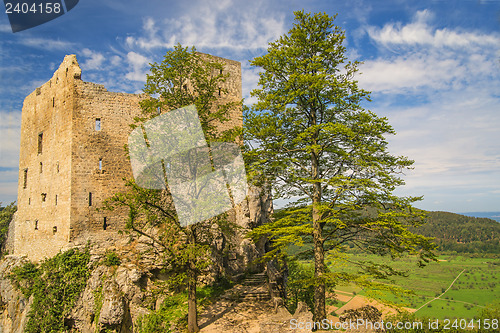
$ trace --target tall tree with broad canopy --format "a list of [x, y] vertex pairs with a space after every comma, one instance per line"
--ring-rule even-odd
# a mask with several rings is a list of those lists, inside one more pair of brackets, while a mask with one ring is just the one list
[[[117, 194], [107, 200], [104, 208], [112, 210], [122, 206], [129, 210], [129, 216], [126, 227], [131, 234], [149, 238], [154, 248], [164, 255], [164, 259], [169, 268], [170, 282], [176, 285], [187, 285], [188, 295], [188, 332], [198, 332], [196, 291], [198, 278], [205, 272], [212, 262], [210, 253], [214, 238], [222, 233], [229, 236], [235, 231], [236, 225], [227, 220], [225, 214], [184, 227], [180, 225], [176, 210], [165, 178], [166, 189], [146, 189], [139, 186], [133, 179], [127, 181], [128, 192]], [[223, 84], [229, 76], [224, 70], [224, 65], [203, 54], [197, 53], [194, 47], [189, 49], [176, 44], [174, 50], [167, 52], [161, 63], [152, 63], [143, 92], [149, 96], [141, 102], [142, 116], [136, 118], [132, 128], [140, 126], [147, 121], [171, 110], [195, 104], [201, 124], [207, 142], [221, 141], [228, 142], [238, 141], [238, 137], [241, 133], [241, 128], [233, 128], [222, 131], [217, 126], [227, 121], [232, 110], [241, 107], [241, 101], [221, 103], [218, 96], [227, 92]], [[161, 331], [169, 329], [169, 323], [157, 323], [162, 327], [156, 327]], [[194, 175], [196, 170], [186, 170]]]
[[345, 36], [344, 31], [333, 23], [335, 18], [322, 13], [312, 14], [297, 11], [293, 27], [289, 32], [270, 44], [265, 55], [256, 58], [250, 63], [261, 68], [258, 88], [251, 93], [259, 102], [246, 110], [244, 116], [244, 137], [246, 144], [247, 171], [261, 175], [273, 185], [274, 197], [293, 200], [286, 213], [277, 216], [275, 221], [255, 229], [250, 236], [256, 238], [266, 235], [274, 246], [266, 255], [268, 259], [284, 253], [290, 244], [312, 243], [311, 247], [305, 247], [314, 258], [314, 322], [326, 318], [325, 290], [345, 280], [367, 285], [370, 281], [366, 274], [380, 278], [401, 273], [388, 266], [367, 262], [352, 262], [360, 268], [359, 274], [346, 274], [341, 269], [329, 270], [325, 260], [339, 255], [347, 244], [355, 245], [367, 252], [394, 257], [407, 253], [418, 255], [418, 264], [434, 259], [434, 245], [426, 238], [411, 231], [422, 222], [422, 213], [411, 205], [421, 197], [399, 197], [393, 194], [396, 187], [405, 183], [399, 176], [414, 162], [403, 156], [394, 156], [388, 153], [386, 135], [396, 134], [387, 120], [362, 107], [363, 101], [370, 101], [370, 93], [359, 87], [355, 78], [359, 63], [348, 61], [343, 43]]

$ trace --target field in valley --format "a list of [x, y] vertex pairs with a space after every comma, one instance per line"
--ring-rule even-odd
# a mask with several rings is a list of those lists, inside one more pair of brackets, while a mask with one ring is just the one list
[[[439, 256], [439, 261], [431, 263], [420, 269], [416, 264], [414, 258], [406, 257], [392, 262], [393, 266], [400, 269], [405, 269], [409, 272], [407, 277], [396, 277], [391, 281], [379, 281], [414, 291], [414, 295], [404, 297], [399, 299], [386, 292], [382, 294], [381, 298], [415, 310], [418, 317], [428, 317], [440, 319], [450, 318], [471, 319], [478, 315], [486, 304], [491, 303], [500, 299], [500, 259], [480, 258], [472, 258], [461, 256]], [[365, 290], [350, 285], [336, 287], [339, 291], [344, 291], [342, 300], [346, 301], [346, 292], [353, 296], [370, 294]], [[388, 260], [374, 256], [363, 256], [363, 260], [368, 260], [377, 263], [383, 263]], [[343, 270], [349, 270], [354, 268], [344, 267]], [[355, 255], [357, 260], [361, 259], [360, 256]]]

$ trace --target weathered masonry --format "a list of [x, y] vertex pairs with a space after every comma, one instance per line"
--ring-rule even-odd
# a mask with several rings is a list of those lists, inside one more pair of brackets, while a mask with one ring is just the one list
[[[22, 110], [21, 143], [18, 190], [18, 207], [14, 228], [14, 255], [26, 255], [33, 260], [37, 260], [57, 254], [61, 248], [76, 240], [104, 237], [119, 237], [117, 231], [124, 227], [126, 211], [103, 211], [98, 209], [104, 200], [114, 194], [125, 189], [123, 178], [132, 178], [132, 171], [124, 150], [134, 117], [140, 113], [139, 103], [141, 95], [110, 92], [102, 85], [82, 81], [80, 68], [75, 55], [67, 55], [50, 80], [26, 97]], [[228, 93], [221, 96], [221, 100], [241, 100], [241, 67], [240, 62], [214, 57], [212, 58], [224, 64], [224, 70], [231, 74], [225, 83]], [[231, 121], [223, 126], [242, 126], [241, 110], [231, 116]]]

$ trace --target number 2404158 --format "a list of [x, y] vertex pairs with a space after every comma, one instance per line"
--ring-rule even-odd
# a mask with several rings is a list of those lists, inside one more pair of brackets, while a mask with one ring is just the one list
[[19, 14], [38, 13], [42, 14], [44, 13], [49, 14], [53, 13], [58, 14], [62, 12], [61, 4], [56, 2], [54, 3], [41, 3], [37, 4], [35, 3], [31, 4], [27, 3], [12, 3], [9, 2], [5, 3], [6, 9], [6, 13], [9, 14], [17, 13]]

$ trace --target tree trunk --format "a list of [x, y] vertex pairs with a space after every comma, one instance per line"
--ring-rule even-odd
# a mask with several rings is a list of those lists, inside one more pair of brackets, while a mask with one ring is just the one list
[[196, 288], [196, 275], [192, 270], [189, 274], [188, 289], [188, 332], [190, 333], [199, 332], [200, 330], [198, 326], [197, 317], [197, 311]]
[[[317, 181], [313, 183], [312, 208], [313, 235], [314, 249], [315, 272], [314, 277], [315, 277], [314, 306], [313, 321], [316, 322], [320, 321], [326, 318], [326, 314], [325, 293], [326, 289], [325, 284], [324, 274], [326, 270], [324, 259], [324, 249], [323, 245], [324, 241], [322, 232], [323, 226], [321, 219], [320, 205], [322, 202], [322, 191], [321, 184], [318, 180], [320, 179], [320, 164], [317, 148], [314, 148], [311, 153], [311, 178]], [[311, 110], [311, 121], [312, 125], [317, 125], [317, 116], [315, 110]], [[317, 146], [319, 131], [315, 131], [312, 136], [312, 142], [313, 146]]]
[[315, 203], [313, 203], [313, 229], [314, 251], [314, 255], [315, 271], [314, 275], [315, 279], [314, 294], [314, 314], [313, 321], [315, 322], [320, 321], [326, 318], [325, 290], [326, 291], [324, 276], [323, 276], [326, 270], [325, 268], [323, 243], [322, 230], [322, 226], [320, 222], [320, 215]]
[[[198, 326], [197, 317], [197, 305], [196, 294], [197, 274], [195, 264], [194, 262], [195, 258], [191, 258], [188, 264], [189, 269], [187, 273], [188, 281], [188, 332], [191, 333], [199, 332], [200, 330]], [[196, 240], [193, 228], [193, 224], [187, 227], [187, 231], [188, 243], [195, 244]]]

